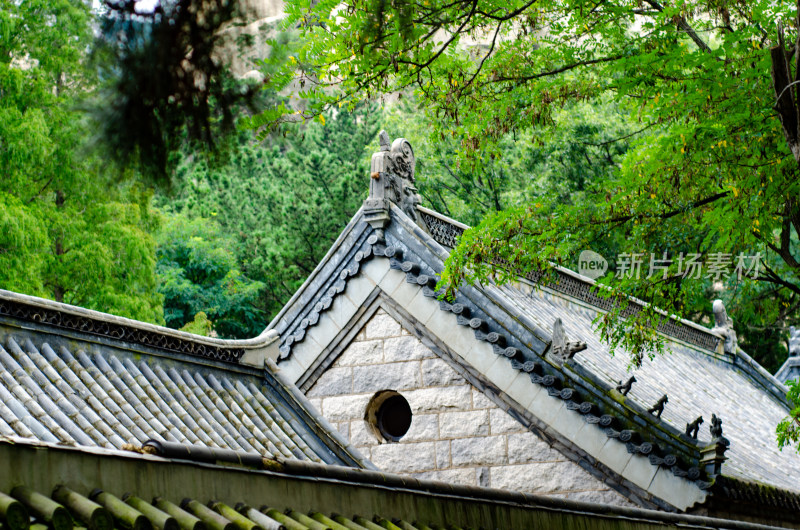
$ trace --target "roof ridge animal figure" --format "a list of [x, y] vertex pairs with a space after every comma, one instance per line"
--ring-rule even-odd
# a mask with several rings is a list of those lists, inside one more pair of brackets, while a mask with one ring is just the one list
[[690, 423], [687, 423], [685, 433], [688, 436], [694, 439], [697, 439], [699, 427], [703, 422], [702, 416], [700, 416]]
[[625, 397], [631, 389], [633, 383], [637, 382], [635, 376], [631, 376], [625, 383], [619, 382], [615, 389], [619, 392]]
[[665, 404], [668, 403], [668, 398], [666, 394], [657, 401], [655, 405], [648, 409], [647, 412], [654, 415], [659, 419], [664, 409]]

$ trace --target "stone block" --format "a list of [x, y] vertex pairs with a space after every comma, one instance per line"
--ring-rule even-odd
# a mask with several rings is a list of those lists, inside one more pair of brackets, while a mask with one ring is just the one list
[[627, 465], [632, 456], [627, 450], [626, 445], [618, 440], [612, 438], [608, 438], [596, 458], [601, 462], [617, 473], [621, 474]]
[[421, 365], [422, 381], [422, 386], [440, 386], [463, 385], [467, 382], [446, 362], [438, 357], [437, 358], [427, 359], [423, 360]]
[[350, 441], [353, 445], [358, 447], [378, 445], [380, 442], [375, 433], [365, 420], [361, 419], [355, 419], [350, 422]]
[[458, 325], [456, 315], [439, 310], [438, 317], [434, 316], [428, 322], [429, 327], [447, 346], [465, 360], [468, 353], [477, 340], [474, 335], [473, 331], [470, 327]]
[[530, 432], [514, 434], [508, 435], [508, 462], [511, 464], [522, 464], [536, 462], [547, 462], [564, 461], [565, 457], [559, 452], [551, 447], [544, 441], [534, 434]]
[[467, 385], [452, 387], [441, 387], [425, 388], [408, 391], [402, 394], [408, 401], [414, 414], [454, 410], [465, 410], [470, 408], [470, 404], [471, 387]]
[[325, 314], [330, 317], [339, 329], [344, 328], [351, 319], [357, 310], [357, 306], [346, 296], [340, 295], [335, 298], [331, 307]]
[[351, 393], [353, 384], [352, 367], [332, 367], [323, 373], [307, 393], [307, 397], [322, 397], [339, 395]]
[[473, 388], [472, 391], [472, 409], [480, 409], [497, 407], [497, 405], [492, 401], [481, 391], [477, 389]]
[[551, 424], [555, 430], [559, 432], [564, 438], [571, 440], [575, 439], [577, 432], [581, 430], [586, 424], [582, 416], [577, 411], [569, 410], [565, 406], [554, 418]]
[[518, 377], [523, 376], [519, 371], [512, 368], [510, 360], [504, 356], [498, 355], [496, 360], [485, 373], [488, 380], [493, 382], [499, 389], [505, 392]]
[[541, 494], [547, 494], [576, 491], [581, 491], [603, 487], [603, 484], [592, 477], [581, 468], [572, 462], [545, 462], [519, 465], [498, 466], [491, 468], [491, 487], [519, 491], [523, 491]]
[[322, 405], [322, 412], [325, 418], [332, 422], [344, 421], [364, 418], [366, 408], [373, 394], [359, 395], [337, 396], [323, 398]]
[[379, 260], [386, 263], [386, 272], [378, 284], [381, 289], [387, 294], [391, 295], [401, 284], [405, 282], [406, 278], [405, 274], [399, 271], [389, 268], [388, 260]]
[[486, 437], [478, 437], [457, 439], [451, 440], [451, 459], [453, 467], [472, 466], [495, 465], [506, 463], [507, 459], [506, 454], [506, 437], [502, 436], [488, 436]]
[[531, 382], [529, 375], [523, 372], [519, 372], [509, 387], [505, 392], [517, 403], [527, 409], [536, 396], [543, 388], [539, 385]]
[[386, 363], [379, 366], [359, 366], [353, 367], [353, 392], [357, 393], [376, 392], [382, 390], [394, 390], [398, 391], [411, 388], [416, 388], [420, 386], [420, 377], [419, 362], [410, 362]]
[[286, 378], [294, 383], [296, 383], [303, 374], [305, 370], [294, 358], [290, 357], [288, 360], [282, 361], [279, 365], [281, 372]]
[[490, 432], [492, 435], [513, 433], [518, 432], [526, 432], [526, 429], [523, 425], [507, 412], [501, 409], [498, 408], [490, 410]]
[[380, 284], [390, 269], [388, 261], [383, 259], [372, 259], [361, 266], [359, 276], [363, 275], [367, 277], [375, 284]]
[[420, 288], [418, 286], [407, 283], [405, 275], [401, 273], [398, 273], [403, 275], [402, 281], [398, 282], [394, 290], [390, 292], [390, 296], [401, 306], [405, 308], [410, 307], [411, 302], [418, 293]]
[[319, 344], [321, 348], [330, 343], [339, 332], [341, 328], [333, 319], [327, 311], [320, 314], [317, 324], [308, 328], [306, 332], [305, 340], [299, 344], [305, 344], [310, 339]]
[[472, 486], [477, 486], [476, 475], [474, 468], [463, 468], [459, 469], [450, 469], [424, 472], [412, 474], [412, 477], [422, 480], [430, 480], [454, 484]]
[[435, 357], [435, 354], [414, 336], [406, 335], [403, 336], [388, 338], [384, 341], [384, 360], [388, 362], [397, 361], [408, 361], [421, 359]]
[[491, 366], [494, 363], [499, 360], [509, 362], [506, 358], [499, 359], [497, 354], [495, 354], [490, 344], [486, 342], [475, 339], [472, 346], [464, 358], [468, 363], [480, 373], [485, 374]]
[[383, 310], [379, 310], [369, 321], [366, 326], [366, 339], [384, 338], [388, 337], [399, 336], [401, 327], [400, 324]]
[[453, 412], [444, 412], [439, 415], [439, 430], [441, 438], [458, 438], [480, 436], [487, 436], [489, 433], [489, 417], [488, 410], [479, 410], [475, 411]]
[[380, 470], [399, 473], [409, 473], [435, 469], [435, 442], [405, 443], [400, 443], [387, 443], [372, 447], [372, 456], [371, 460]]
[[707, 493], [688, 480], [675, 476], [669, 469], [663, 468], [658, 468], [649, 488], [649, 492], [655, 496], [668, 502], [680, 510], [686, 510], [694, 505], [703, 503], [706, 499]]
[[648, 490], [658, 468], [657, 466], [652, 465], [646, 457], [639, 455], [633, 455], [621, 474], [627, 479], [643, 489]]
[[439, 436], [439, 423], [437, 414], [423, 414], [421, 415], [413, 415], [411, 425], [407, 433], [402, 438], [402, 442], [412, 442], [438, 440]]
[[340, 366], [346, 366], [369, 365], [383, 362], [383, 340], [366, 340], [368, 341], [352, 342], [335, 361], [335, 365]]
[[370, 277], [362, 273], [350, 279], [347, 283], [345, 294], [355, 307], [360, 307], [365, 301], [376, 286], [376, 282]]
[[409, 313], [420, 322], [425, 324], [434, 316], [441, 312], [439, 309], [439, 303], [435, 299], [424, 296], [422, 287], [414, 287], [418, 290], [416, 294], [412, 299], [410, 304], [405, 306]]
[[536, 395], [529, 407], [530, 412], [536, 417], [545, 423], [550, 424], [554, 420], [555, 416], [564, 410], [564, 402], [560, 399], [549, 395], [544, 389]]
[[598, 425], [584, 422], [584, 426], [578, 431], [573, 439], [574, 443], [588, 453], [596, 458], [602, 448], [609, 439]]
[[336, 426], [339, 433], [343, 436], [345, 440], [350, 440], [350, 422], [339, 422]]
[[296, 363], [298, 364], [303, 371], [314, 363], [324, 348], [321, 346], [310, 332], [314, 330], [312, 327], [306, 334], [303, 341], [293, 344], [290, 358]]
[[436, 460], [437, 468], [442, 469], [451, 467], [450, 452], [450, 441], [440, 441], [436, 442], [435, 448], [436, 454]]

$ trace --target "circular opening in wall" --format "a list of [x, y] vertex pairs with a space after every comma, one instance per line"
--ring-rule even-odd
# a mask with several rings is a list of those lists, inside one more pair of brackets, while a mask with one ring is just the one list
[[408, 401], [400, 394], [392, 390], [377, 392], [370, 401], [365, 418], [379, 437], [391, 442], [397, 442], [408, 432], [412, 421], [412, 412]]

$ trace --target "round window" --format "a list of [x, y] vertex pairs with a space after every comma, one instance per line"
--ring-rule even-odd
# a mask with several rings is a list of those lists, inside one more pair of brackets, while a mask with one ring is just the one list
[[408, 402], [400, 393], [390, 390], [375, 393], [367, 409], [366, 420], [380, 437], [391, 442], [397, 442], [408, 432], [412, 421], [412, 412]]

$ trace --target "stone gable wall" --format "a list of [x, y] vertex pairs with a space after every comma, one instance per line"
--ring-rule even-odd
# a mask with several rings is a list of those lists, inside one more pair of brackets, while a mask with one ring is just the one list
[[[448, 364], [408, 332], [393, 318], [381, 309], [368, 322], [351, 343], [308, 391], [308, 398], [339, 431], [380, 469], [426, 479], [515, 490], [618, 505], [632, 505], [629, 501], [607, 487], [528, 430], [464, 379]], [[409, 402], [413, 415], [410, 429], [400, 442], [390, 443], [379, 439], [364, 419], [367, 406], [374, 394], [383, 390], [396, 390]]]

